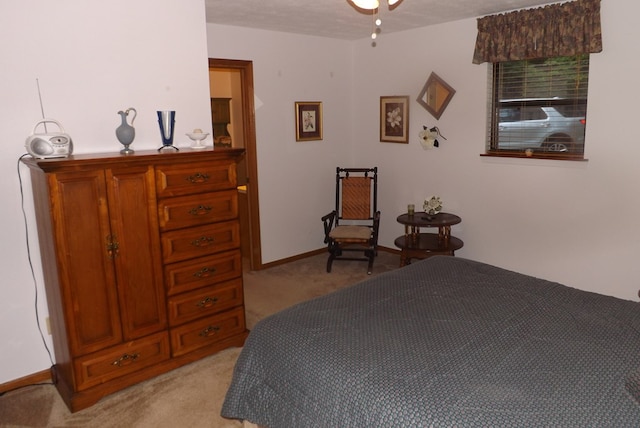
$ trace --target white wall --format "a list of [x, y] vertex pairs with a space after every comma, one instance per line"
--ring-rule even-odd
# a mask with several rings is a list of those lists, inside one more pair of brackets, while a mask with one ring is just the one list
[[[207, 28], [209, 57], [248, 60], [253, 61], [254, 91], [256, 98], [256, 123], [262, 250], [263, 263], [267, 263], [321, 248], [323, 239], [321, 216], [331, 211], [334, 205], [336, 166], [352, 166], [349, 151], [353, 126], [351, 109], [352, 79], [352, 43], [338, 40], [209, 24]], [[323, 140], [296, 142], [295, 137], [295, 101], [323, 101]]]
[[[155, 111], [161, 109], [176, 109], [175, 143], [188, 145], [190, 140], [184, 134], [197, 127], [211, 132], [204, 0], [178, 2], [171, 0], [111, 0], [107, 2], [22, 0], [0, 3], [0, 97], [3, 155], [0, 159], [0, 199], [2, 203], [0, 229], [0, 266], [2, 273], [0, 284], [0, 384], [48, 368], [50, 363], [37, 330], [34, 307], [35, 289], [28, 264], [16, 159], [24, 153], [24, 141], [41, 117], [36, 82], [39, 78], [46, 115], [58, 119], [74, 141], [76, 152], [118, 152], [122, 147], [114, 136], [119, 122], [118, 110], [134, 107], [139, 112], [135, 122], [136, 138], [132, 146], [134, 150], [158, 148], [161, 143]], [[28, 171], [23, 167], [21, 171], [25, 180], [25, 207], [29, 221], [31, 250], [37, 279], [42, 326], [47, 336], [44, 323], [47, 313], [41, 274]]]

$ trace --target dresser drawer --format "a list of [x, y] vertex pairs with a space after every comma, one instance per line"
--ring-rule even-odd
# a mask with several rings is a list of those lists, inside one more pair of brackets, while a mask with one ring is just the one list
[[242, 305], [243, 301], [243, 290], [241, 277], [238, 279], [182, 294], [169, 298], [168, 304], [169, 312], [169, 322], [172, 327], [181, 324], [203, 317], [212, 315], [231, 308]]
[[181, 197], [176, 197], [162, 200], [158, 202], [159, 222], [161, 230], [170, 230], [201, 225], [209, 223], [230, 220], [234, 219], [238, 217], [238, 197], [236, 189], [224, 191], [192, 195]]
[[245, 332], [244, 307], [239, 307], [210, 317], [198, 320], [170, 330], [172, 352], [173, 356], [178, 356], [212, 344], [231, 336]]
[[201, 162], [177, 165], [162, 165], [156, 167], [156, 191], [159, 198], [174, 196], [179, 196], [228, 189], [235, 189], [237, 186], [236, 163], [228, 160], [221, 160], [223, 161]]
[[83, 390], [106, 382], [119, 377], [124, 376], [160, 362], [170, 357], [169, 339], [166, 331], [145, 338], [133, 341], [102, 351], [79, 358], [74, 361], [77, 385], [77, 390]]
[[237, 221], [228, 221], [230, 222], [216, 223], [203, 226], [166, 232], [161, 234], [161, 238], [163, 257], [164, 263], [171, 263], [208, 255], [239, 248], [240, 242], [240, 236], [239, 225]]
[[232, 251], [171, 264], [165, 266], [164, 270], [165, 284], [168, 295], [172, 295], [193, 290], [242, 276], [242, 258], [239, 250], [232, 250]]

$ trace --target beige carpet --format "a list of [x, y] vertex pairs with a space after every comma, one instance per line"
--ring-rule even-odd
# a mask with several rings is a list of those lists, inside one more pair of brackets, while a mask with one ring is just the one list
[[[222, 428], [243, 426], [239, 421], [225, 419], [220, 416], [220, 410], [240, 348], [232, 348], [108, 396], [90, 408], [71, 414], [52, 385], [26, 387], [0, 396], [0, 426], [5, 427], [207, 427]], [[325, 268], [327, 256], [322, 254], [260, 271], [245, 272], [244, 277], [247, 322], [249, 330], [262, 318], [294, 304], [328, 293], [368, 278], [365, 262], [345, 261], [335, 262], [331, 274], [326, 273]], [[382, 250], [374, 263], [374, 275], [397, 268], [399, 263], [399, 256]]]

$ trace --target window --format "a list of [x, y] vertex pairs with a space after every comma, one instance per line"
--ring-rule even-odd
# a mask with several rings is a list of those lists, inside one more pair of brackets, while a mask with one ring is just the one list
[[490, 106], [488, 154], [503, 155], [522, 155], [526, 153], [530, 156], [575, 159], [582, 159], [584, 153], [589, 61], [589, 54], [573, 56], [492, 63], [492, 81], [490, 87]]

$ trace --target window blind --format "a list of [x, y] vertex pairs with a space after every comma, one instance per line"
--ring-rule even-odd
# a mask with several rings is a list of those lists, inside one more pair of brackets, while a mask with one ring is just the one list
[[489, 100], [491, 101], [489, 128], [489, 151], [520, 151], [533, 150], [537, 152], [552, 152], [557, 155], [582, 155], [584, 151], [584, 135], [586, 119], [589, 61], [589, 54], [573, 56], [502, 62], [492, 64]]

